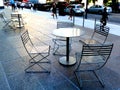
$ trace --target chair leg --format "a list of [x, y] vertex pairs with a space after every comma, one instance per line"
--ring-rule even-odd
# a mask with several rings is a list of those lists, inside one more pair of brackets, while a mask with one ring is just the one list
[[[79, 85], [79, 88], [82, 89], [82, 82], [81, 75], [78, 79], [77, 72], [78, 72], [80, 71], [75, 71], [74, 73], [76, 78]], [[79, 79], [80, 77], [80, 81]]]
[[57, 52], [59, 48], [60, 47], [54, 44], [53, 52], [54, 50], [53, 55], [56, 55]]
[[[50, 60], [46, 57], [50, 56], [48, 55], [45, 56], [40, 54], [42, 57], [43, 58], [37, 61], [34, 59], [34, 58], [38, 56], [39, 55], [37, 55], [29, 60], [30, 63], [37, 63], [35, 62], [40, 63], [50, 63]], [[46, 61], [40, 62], [44, 59], [48, 60]]]
[[105, 85], [102, 80], [97, 74], [94, 70], [93, 72], [96, 77], [103, 88], [105, 87]]
[[51, 72], [47, 70], [39, 65], [37, 66], [39, 66], [43, 69], [45, 70], [41, 71], [33, 71], [29, 70], [30, 68], [36, 64], [36, 63], [31, 64], [33, 65], [28, 66], [25, 70], [26, 73], [49, 73]]
[[[33, 60], [33, 62], [31, 62], [32, 64], [28, 66], [25, 70], [26, 73], [50, 73], [50, 71], [46, 69], [42, 66], [41, 67], [40, 63], [50, 63], [50, 61], [42, 62], [40, 62], [44, 59], [45, 59], [49, 60], [46, 58], [50, 55], [47, 55], [43, 57], [42, 55], [43, 58], [38, 61], [34, 61], [36, 60], [34, 59], [35, 57], [31, 59], [29, 61]], [[33, 71], [29, 70], [29, 69], [35, 65], [37, 65], [43, 70], [41, 71], [37, 71], [31, 70]], [[36, 57], [37, 57], [37, 56], [36, 55]]]
[[[58, 51], [61, 45], [62, 48], [63, 47], [67, 47], [64, 45], [62, 46], [63, 45], [54, 44], [53, 50], [53, 52], [54, 50], [53, 55], [66, 56], [66, 54], [60, 54], [60, 52]], [[69, 45], [69, 51], [71, 51], [71, 45]]]
[[11, 21], [6, 22], [5, 20], [5, 25], [3, 27], [4, 29], [7, 25], [8, 27], [11, 22]]
[[[79, 74], [79, 79], [77, 73], [80, 73], [80, 71], [75, 71], [74, 73], [76, 78], [80, 88], [81, 90], [83, 86], [82, 87], [83, 82], [91, 81], [95, 81], [93, 80], [82, 80], [80, 75]], [[105, 85], [101, 78], [99, 77], [95, 71], [89, 71], [94, 73], [93, 74], [96, 76], [98, 82], [99, 82], [104, 89]], [[82, 72], [83, 72], [83, 71], [82, 70]]]

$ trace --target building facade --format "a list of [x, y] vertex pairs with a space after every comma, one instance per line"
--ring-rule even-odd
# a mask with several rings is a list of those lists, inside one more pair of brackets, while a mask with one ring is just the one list
[[4, 9], [4, 5], [3, 0], [0, 0], [0, 9]]

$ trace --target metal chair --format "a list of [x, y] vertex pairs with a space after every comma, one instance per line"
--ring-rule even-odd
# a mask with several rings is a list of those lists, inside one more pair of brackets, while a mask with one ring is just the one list
[[3, 11], [2, 13], [1, 11], [0, 16], [1, 20], [2, 19], [5, 24], [3, 27], [4, 28], [8, 26], [10, 26], [11, 22], [11, 19], [8, 19]]
[[[91, 37], [91, 38], [79, 40], [81, 42], [84, 44], [101, 44], [105, 43], [109, 34], [109, 32], [110, 28], [106, 26], [102, 27], [104, 26], [100, 25], [96, 24], [95, 27], [94, 31]], [[101, 38], [101, 39], [100, 40], [100, 38]]]
[[[62, 56], [67, 55], [65, 53], [61, 53], [60, 50], [61, 49], [65, 47], [66, 47], [66, 38], [58, 37], [56, 37], [52, 39], [53, 43], [54, 43], [53, 48], [53, 55], [64, 55]], [[57, 30], [59, 28], [72, 27], [73, 27], [73, 24], [72, 23], [64, 22], [57, 22]], [[72, 40], [70, 38], [70, 46], [69, 44], [70, 47], [69, 48], [71, 52], [71, 44]]]
[[4, 23], [6, 21], [5, 14], [4, 12], [0, 12], [0, 17], [3, 21]]
[[[30, 73], [50, 73], [50, 72], [49, 68], [51, 67], [47, 67], [51, 64], [50, 63], [49, 59], [46, 58], [50, 55], [50, 46], [46, 44], [41, 41], [41, 42], [38, 43], [42, 45], [38, 45], [37, 43], [37, 46], [34, 42], [33, 44], [33, 41], [30, 39], [29, 34], [27, 30], [21, 34], [21, 39], [25, 49], [30, 57], [29, 63], [30, 62], [29, 66], [25, 69], [25, 72]], [[33, 70], [33, 69], [36, 64], [39, 68], [38, 69], [40, 70]]]
[[11, 14], [11, 20], [14, 24], [14, 27], [24, 27], [24, 24], [23, 19], [21, 14], [17, 13], [15, 14]]
[[12, 19], [8, 19], [5, 14], [6, 13], [2, 13], [3, 21], [5, 24], [3, 27], [4, 28], [9, 27], [13, 29], [14, 29], [15, 26], [13, 20]]
[[66, 46], [66, 39], [65, 38], [61, 38], [57, 37], [59, 38], [55, 37], [57, 38], [52, 39], [53, 43], [54, 43], [53, 48], [53, 55], [64, 55], [66, 54], [61, 54], [60, 52], [60, 48], [62, 48]]
[[[82, 87], [82, 85], [84, 82], [97, 81], [102, 85], [103, 88], [104, 86], [104, 84], [101, 78], [97, 75], [97, 71], [99, 71], [107, 62], [110, 56], [113, 46], [113, 44], [85, 44], [84, 46], [83, 44], [82, 51], [81, 53], [76, 53], [76, 58], [78, 62], [79, 60], [79, 62], [74, 72], [78, 82], [80, 86], [81, 89]], [[81, 77], [84, 76], [84, 78]], [[89, 76], [89, 80], [88, 78]], [[96, 77], [93, 77], [94, 76]]]

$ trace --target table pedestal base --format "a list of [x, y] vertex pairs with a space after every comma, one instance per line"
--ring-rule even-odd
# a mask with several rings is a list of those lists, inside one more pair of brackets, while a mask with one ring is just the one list
[[20, 25], [16, 25], [16, 28], [23, 28], [24, 26], [25, 25], [18, 26]]
[[65, 57], [61, 57], [59, 60], [59, 63], [63, 65], [69, 65], [67, 66], [72, 65], [74, 65], [76, 63], [76, 59], [75, 58], [70, 56], [69, 59], [69, 61], [66, 60], [66, 55]]

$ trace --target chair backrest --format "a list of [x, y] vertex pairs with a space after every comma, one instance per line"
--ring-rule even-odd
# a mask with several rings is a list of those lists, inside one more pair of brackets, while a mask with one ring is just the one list
[[83, 45], [80, 61], [81, 64], [81, 62], [85, 62], [90, 65], [91, 63], [92, 65], [95, 64], [99, 65], [99, 67], [98, 65], [96, 69], [100, 69], [101, 68], [106, 64], [108, 59], [109, 59], [113, 46], [113, 44], [101, 44], [103, 45], [99, 44], [100, 45], [96, 44], [87, 44]]
[[21, 34], [21, 38], [24, 45], [28, 44], [27, 43], [30, 39], [28, 31], [27, 30]]
[[19, 19], [17, 18], [22, 19], [22, 15], [20, 14], [11, 14], [11, 19]]
[[28, 53], [31, 52], [33, 45], [33, 44], [29, 36], [29, 34], [27, 30], [25, 31], [21, 34], [21, 39], [24, 46], [24, 47]]
[[72, 27], [73, 27], [73, 23], [63, 22], [57, 22], [57, 30], [59, 28]]
[[[106, 43], [105, 42], [109, 34], [109, 32], [110, 28], [106, 26], [103, 26], [96, 24], [95, 27], [93, 34], [91, 38], [94, 38], [95, 36], [95, 34], [100, 35], [100, 36], [102, 39], [102, 43]], [[104, 36], [104, 40], [103, 38]]]

